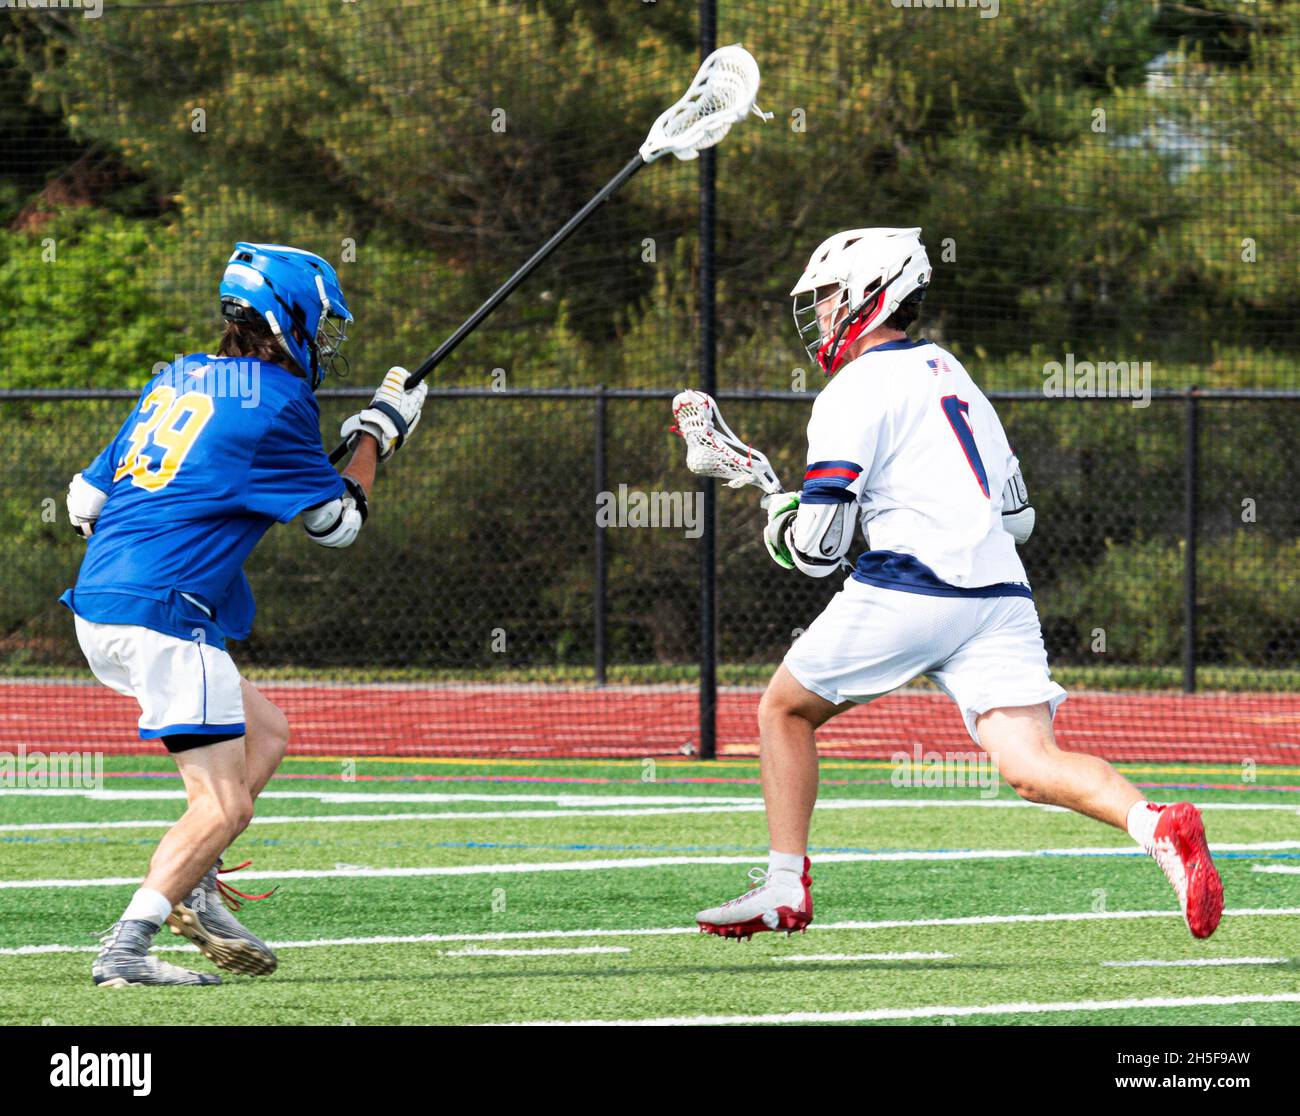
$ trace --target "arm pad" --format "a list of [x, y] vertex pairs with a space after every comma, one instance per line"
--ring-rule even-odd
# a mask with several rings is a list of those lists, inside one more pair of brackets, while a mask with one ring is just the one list
[[1027, 489], [1019, 465], [1007, 481], [1002, 494], [1002, 520], [1004, 528], [1013, 536], [1017, 544], [1024, 544], [1032, 533], [1036, 518], [1035, 510], [1029, 503]]
[[74, 529], [85, 538], [89, 537], [107, 499], [107, 494], [85, 480], [79, 471], [72, 479], [69, 485], [66, 503], [69, 519]]
[[797, 568], [811, 577], [825, 577], [835, 572], [852, 544], [857, 502], [837, 502], [828, 504], [801, 504], [791, 526], [787, 528], [787, 542], [790, 554]]
[[347, 475], [342, 478], [348, 491], [344, 495], [305, 511], [302, 516], [303, 524], [308, 535], [316, 542], [326, 547], [339, 548], [350, 546], [355, 540], [368, 514], [366, 495], [360, 484]]

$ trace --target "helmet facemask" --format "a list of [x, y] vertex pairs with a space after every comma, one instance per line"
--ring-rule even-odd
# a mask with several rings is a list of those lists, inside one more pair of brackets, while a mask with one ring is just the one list
[[793, 303], [793, 315], [800, 339], [810, 360], [818, 361], [818, 353], [829, 335], [836, 317], [847, 302], [847, 287], [841, 285], [829, 285], [795, 295]]
[[322, 310], [313, 344], [320, 370], [318, 374], [320, 380], [328, 373], [342, 379], [349, 373], [349, 363], [340, 351], [347, 338], [347, 327], [351, 320], [350, 316], [344, 316], [336, 313], [328, 296], [322, 276], [318, 273], [314, 279], [321, 302]]
[[862, 302], [852, 309], [848, 307], [849, 291], [845, 283], [826, 286], [794, 297], [794, 314], [796, 325], [808, 356], [829, 376], [833, 375], [844, 361], [847, 348], [863, 334], [867, 322], [874, 316], [884, 284], [877, 282], [866, 293]]
[[322, 374], [331, 374], [338, 378], [346, 378], [350, 369], [347, 357], [340, 352], [341, 348], [347, 339], [347, 328], [351, 320], [331, 313], [324, 313], [321, 318], [315, 343]]

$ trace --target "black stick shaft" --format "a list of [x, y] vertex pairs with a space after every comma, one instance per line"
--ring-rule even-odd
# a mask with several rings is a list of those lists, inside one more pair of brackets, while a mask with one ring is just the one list
[[[546, 259], [598, 208], [625, 184], [645, 163], [639, 152], [576, 213], [430, 355], [413, 371], [408, 381], [408, 390], [423, 380], [452, 352]], [[346, 444], [341, 444], [330, 454], [330, 462], [336, 464], [347, 452]]]

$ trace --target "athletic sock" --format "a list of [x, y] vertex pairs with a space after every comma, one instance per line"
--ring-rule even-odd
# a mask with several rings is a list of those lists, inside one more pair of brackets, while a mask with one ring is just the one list
[[1126, 827], [1129, 834], [1147, 854], [1154, 854], [1154, 834], [1163, 807], [1140, 798], [1131, 808], [1127, 816]]
[[803, 875], [805, 857], [803, 853], [798, 854], [786, 853], [770, 850], [769, 855], [768, 871], [770, 876], [774, 878], [773, 882], [789, 883], [799, 881]]
[[156, 927], [161, 927], [173, 908], [172, 902], [159, 892], [153, 889], [141, 887], [134, 894], [122, 916], [122, 920], [142, 920], [150, 922]]

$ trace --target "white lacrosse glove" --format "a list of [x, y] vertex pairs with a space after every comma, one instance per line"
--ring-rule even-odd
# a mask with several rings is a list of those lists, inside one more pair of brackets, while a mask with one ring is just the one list
[[768, 520], [763, 533], [764, 541], [769, 554], [778, 565], [786, 569], [795, 569], [795, 564], [786, 539], [786, 532], [793, 524], [800, 505], [800, 492], [780, 492], [767, 494], [760, 503], [768, 511]]
[[390, 369], [367, 407], [346, 419], [341, 428], [341, 435], [350, 450], [354, 449], [356, 440], [363, 432], [373, 435], [379, 443], [379, 458], [381, 462], [389, 459], [417, 427], [428, 388], [423, 381], [408, 392], [404, 387], [410, 374], [406, 369], [396, 366]]
[[1018, 545], [1026, 542], [1034, 529], [1036, 517], [1035, 509], [1029, 504], [1027, 489], [1020, 469], [1018, 468], [1007, 481], [1002, 494], [1002, 520], [1004, 527], [1014, 538]]
[[87, 482], [79, 471], [72, 479], [69, 485], [66, 503], [69, 520], [72, 526], [83, 538], [88, 539], [91, 535], [108, 495]]

